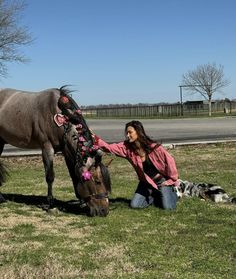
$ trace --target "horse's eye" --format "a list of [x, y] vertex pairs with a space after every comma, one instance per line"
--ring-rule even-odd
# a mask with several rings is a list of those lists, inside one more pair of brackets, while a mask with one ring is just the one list
[[76, 134], [73, 134], [72, 136], [73, 140], [77, 140], [78, 138]]
[[97, 184], [101, 184], [101, 181], [97, 180], [94, 182]]

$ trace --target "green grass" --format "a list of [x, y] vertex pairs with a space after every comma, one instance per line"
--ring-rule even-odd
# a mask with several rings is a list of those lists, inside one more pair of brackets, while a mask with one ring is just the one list
[[[110, 167], [113, 191], [111, 197], [110, 214], [104, 218], [99, 217], [91, 218], [84, 215], [78, 215], [59, 211], [54, 215], [50, 214], [34, 205], [10, 201], [0, 204], [0, 238], [0, 270], [1, 278], [81, 278], [160, 278], [211, 278], [235, 278], [236, 250], [236, 205], [216, 204], [210, 201], [204, 202], [198, 199], [180, 199], [176, 211], [165, 211], [152, 207], [141, 210], [130, 209], [128, 203], [134, 192], [137, 184], [137, 178], [132, 168], [125, 159], [115, 158]], [[169, 150], [174, 156], [182, 179], [199, 182], [219, 183], [229, 194], [236, 196], [236, 143], [205, 145], [179, 147]], [[7, 182], [2, 188], [2, 192], [26, 195], [41, 195], [45, 196], [47, 192], [41, 160], [36, 157], [26, 159], [18, 158], [1, 160], [10, 168], [10, 176]], [[63, 201], [75, 199], [71, 182], [62, 159], [59, 155], [55, 161], [56, 178], [54, 188], [54, 196]], [[108, 162], [112, 156], [107, 154], [103, 160]]]

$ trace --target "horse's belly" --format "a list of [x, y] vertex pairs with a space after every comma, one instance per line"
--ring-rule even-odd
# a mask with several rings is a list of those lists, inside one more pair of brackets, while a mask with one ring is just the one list
[[11, 129], [1, 126], [0, 127], [0, 137], [7, 143], [20, 148], [37, 148], [38, 146], [37, 144], [31, 141], [31, 137], [30, 133], [26, 133], [28, 132], [18, 128], [16, 122], [16, 129]]

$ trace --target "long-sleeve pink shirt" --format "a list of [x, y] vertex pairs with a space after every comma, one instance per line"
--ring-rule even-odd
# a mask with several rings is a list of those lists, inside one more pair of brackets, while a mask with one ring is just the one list
[[[106, 152], [109, 152], [118, 156], [125, 158], [131, 163], [135, 170], [139, 178], [139, 180], [147, 182], [155, 188], [157, 188], [156, 183], [145, 173], [143, 169], [143, 165], [140, 157], [131, 150], [129, 148], [125, 142], [109, 144], [103, 140], [96, 136], [96, 143], [100, 148]], [[178, 172], [176, 166], [175, 160], [165, 148], [161, 145], [156, 147], [149, 153], [149, 157], [154, 166], [155, 166], [162, 176], [163, 176], [167, 179], [160, 185], [172, 185], [176, 186], [179, 184], [178, 177]], [[154, 143], [152, 147], [156, 146]]]

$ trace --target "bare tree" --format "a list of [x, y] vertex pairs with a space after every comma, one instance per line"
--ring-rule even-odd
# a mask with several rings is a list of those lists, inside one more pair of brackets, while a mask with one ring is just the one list
[[189, 71], [183, 75], [182, 82], [183, 85], [187, 90], [192, 92], [193, 94], [198, 93], [202, 95], [208, 102], [209, 106], [209, 116], [211, 116], [211, 107], [212, 97], [215, 92], [218, 91], [223, 88], [230, 84], [230, 82], [228, 79], [224, 78], [223, 66], [221, 65], [220, 64], [218, 68], [214, 62], [213, 64], [207, 63], [209, 64], [199, 65], [195, 70]]
[[19, 21], [20, 23], [20, 17], [25, 7], [24, 1], [16, 0], [14, 1], [0, 0], [0, 76], [5, 77], [7, 76], [8, 71], [7, 67], [7, 63], [12, 62], [21, 62], [25, 63], [25, 62], [29, 61], [22, 52], [20, 52], [19, 48], [32, 42], [32, 37], [30, 33], [26, 27], [20, 26]]

